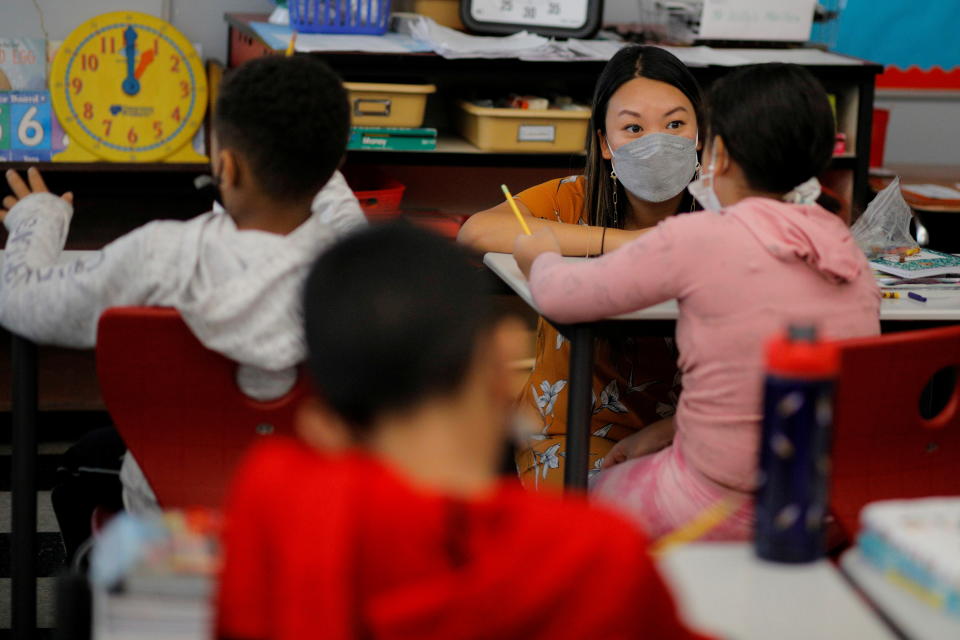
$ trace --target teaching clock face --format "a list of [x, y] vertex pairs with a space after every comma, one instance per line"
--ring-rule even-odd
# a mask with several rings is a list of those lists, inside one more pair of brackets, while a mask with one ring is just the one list
[[586, 37], [592, 35], [599, 25], [601, 10], [601, 0], [461, 0], [461, 14], [465, 24], [475, 31], [498, 33], [509, 33], [524, 29], [547, 35], [566, 37]]
[[204, 119], [207, 103], [207, 84], [201, 60], [187, 39], [169, 23], [149, 15], [135, 12], [113, 12], [91, 19], [74, 30], [62, 44], [51, 67], [51, 98], [59, 120], [70, 141], [70, 147], [77, 144], [100, 158], [108, 160], [142, 162], [162, 159], [187, 146]]

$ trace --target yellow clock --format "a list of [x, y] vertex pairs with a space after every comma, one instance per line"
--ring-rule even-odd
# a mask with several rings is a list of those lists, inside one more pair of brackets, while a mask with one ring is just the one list
[[188, 40], [170, 24], [158, 18], [138, 12], [120, 11], [100, 15], [81, 24], [66, 38], [56, 54], [50, 70], [51, 102], [69, 142], [66, 149], [54, 157], [55, 161], [80, 162], [98, 160], [122, 162], [204, 162], [208, 159], [194, 151], [191, 142], [205, 115], [207, 104], [207, 84], [202, 62]]

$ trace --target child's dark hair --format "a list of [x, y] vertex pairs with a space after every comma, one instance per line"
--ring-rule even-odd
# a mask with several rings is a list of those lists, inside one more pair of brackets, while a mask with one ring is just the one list
[[345, 152], [349, 128], [349, 111], [346, 93], [340, 80], [325, 63], [313, 56], [268, 56], [249, 61], [226, 76], [217, 99], [213, 122], [219, 145], [236, 150], [249, 160], [265, 193], [275, 199], [287, 202], [312, 196], [325, 185], [339, 165]]
[[[610, 99], [621, 86], [633, 79], [641, 77], [669, 84], [683, 93], [693, 106], [698, 126], [703, 126], [703, 97], [699, 85], [687, 67], [674, 55], [660, 47], [638, 45], [623, 48], [606, 64], [597, 81], [593, 98], [587, 159], [585, 170], [585, 222], [592, 225], [623, 228], [627, 216], [617, 214], [614, 202], [614, 189], [618, 190], [617, 201], [628, 202], [622, 183], [610, 181], [611, 163], [602, 158], [602, 151], [596, 134], [598, 130], [606, 135], [606, 117]], [[679, 211], [689, 211], [695, 203], [685, 190]]]
[[431, 233], [405, 224], [396, 223], [376, 226], [348, 236], [320, 256], [307, 279], [304, 292], [305, 333], [309, 351], [309, 368], [319, 396], [346, 421], [357, 436], [362, 436], [376, 418], [384, 413], [408, 409], [427, 399], [453, 393], [460, 388], [473, 361], [479, 337], [492, 327], [496, 317], [491, 297], [485, 293], [483, 272], [472, 265], [464, 248]]
[[714, 83], [709, 91], [709, 138], [722, 137], [727, 149], [734, 161], [741, 167], [750, 186], [764, 192], [782, 194], [824, 171], [831, 160], [835, 136], [835, 121], [827, 96], [820, 82], [806, 69], [793, 64], [771, 63], [738, 68]]

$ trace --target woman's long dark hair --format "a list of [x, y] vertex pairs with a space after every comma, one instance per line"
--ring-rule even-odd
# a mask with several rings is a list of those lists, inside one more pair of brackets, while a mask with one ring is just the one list
[[[610, 179], [611, 164], [603, 158], [597, 134], [601, 132], [606, 136], [605, 124], [608, 105], [613, 94], [625, 83], [635, 78], [641, 77], [666, 83], [680, 90], [689, 100], [694, 109], [699, 127], [703, 121], [703, 101], [700, 87], [686, 66], [676, 57], [662, 48], [650, 46], [632, 46], [620, 50], [608, 63], [598, 79], [593, 98], [588, 153], [585, 171], [585, 187], [584, 214], [589, 225], [623, 228], [626, 216], [618, 215], [614, 207], [614, 187], [617, 191], [617, 202], [627, 203], [626, 195], [621, 184]], [[688, 208], [693, 202], [687, 195], [684, 200]]]

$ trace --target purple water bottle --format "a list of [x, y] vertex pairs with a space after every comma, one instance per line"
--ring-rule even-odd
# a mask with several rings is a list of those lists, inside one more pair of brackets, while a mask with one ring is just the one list
[[789, 563], [811, 562], [823, 556], [825, 549], [825, 518], [828, 506], [829, 461], [832, 423], [834, 383], [838, 367], [838, 351], [834, 344], [818, 341], [815, 328], [811, 326], [791, 326], [786, 334], [775, 337], [766, 346], [766, 374], [763, 404], [764, 410], [759, 459], [759, 477], [756, 507], [755, 549], [758, 556], [767, 560]]

